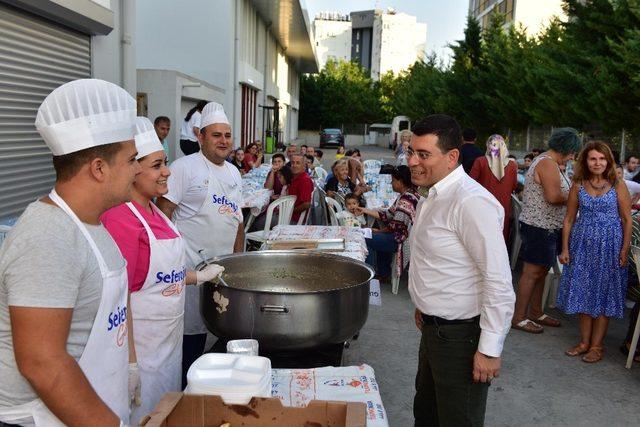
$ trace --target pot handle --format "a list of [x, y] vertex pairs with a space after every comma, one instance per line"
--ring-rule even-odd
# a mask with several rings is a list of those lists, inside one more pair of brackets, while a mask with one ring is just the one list
[[261, 312], [268, 313], [274, 313], [285, 314], [289, 313], [289, 308], [284, 306], [268, 305], [264, 305], [260, 307]]

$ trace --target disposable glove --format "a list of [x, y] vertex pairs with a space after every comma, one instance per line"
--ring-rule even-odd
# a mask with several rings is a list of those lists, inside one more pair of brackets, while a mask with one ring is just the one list
[[129, 402], [136, 406], [141, 406], [141, 384], [139, 368], [137, 363], [129, 363], [128, 370], [128, 386]]
[[209, 264], [201, 270], [196, 272], [196, 276], [197, 284], [200, 284], [206, 282], [211, 282], [216, 283], [219, 281], [220, 277], [224, 271], [224, 267], [217, 264]]

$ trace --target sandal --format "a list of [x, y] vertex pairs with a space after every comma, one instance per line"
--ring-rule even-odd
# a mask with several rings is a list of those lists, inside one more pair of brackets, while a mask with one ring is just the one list
[[526, 319], [521, 321], [516, 324], [512, 324], [512, 328], [515, 329], [534, 334], [539, 334], [543, 332], [544, 328], [535, 322], [529, 319]]
[[603, 348], [601, 347], [592, 346], [584, 356], [582, 356], [582, 361], [588, 363], [595, 363], [601, 361], [603, 357]]
[[538, 324], [541, 325], [552, 327], [559, 327], [561, 326], [561, 322], [559, 320], [547, 315], [548, 314], [544, 314], [542, 315], [536, 319], [530, 319], [532, 320]]
[[566, 350], [565, 353], [568, 356], [573, 357], [587, 353], [589, 349], [589, 345], [582, 342], [579, 343], [579, 344], [571, 348]]

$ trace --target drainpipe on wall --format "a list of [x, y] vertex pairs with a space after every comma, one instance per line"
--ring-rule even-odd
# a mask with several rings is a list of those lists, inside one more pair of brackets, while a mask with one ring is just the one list
[[121, 65], [122, 87], [135, 98], [137, 94], [136, 74], [135, 53], [135, 47], [133, 42], [133, 38], [135, 33], [135, 1], [131, 0], [120, 0], [120, 13], [121, 31], [122, 37], [121, 42], [122, 56]]
[[[263, 82], [263, 106], [267, 106], [267, 101], [268, 63], [269, 54], [268, 51], [268, 45], [269, 31], [272, 25], [271, 21], [265, 24], [265, 34], [264, 53], [265, 57], [264, 59]], [[268, 116], [267, 110], [263, 108], [262, 113], [263, 113], [262, 128], [262, 138], [263, 144], [266, 144], [266, 132]]]
[[[238, 26], [238, 18], [239, 14], [238, 9], [238, 1], [234, 1], [234, 47], [233, 62], [234, 66], [233, 79], [233, 124], [235, 129], [241, 129], [237, 124], [238, 120], [237, 108], [236, 103], [238, 99], [238, 88], [239, 84], [238, 79], [238, 51], [239, 47]], [[234, 147], [239, 147], [238, 138], [238, 132], [233, 132]], [[241, 104], [239, 108], [243, 108]]]

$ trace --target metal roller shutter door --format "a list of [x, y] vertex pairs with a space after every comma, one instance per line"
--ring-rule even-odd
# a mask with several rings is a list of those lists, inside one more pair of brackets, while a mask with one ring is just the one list
[[91, 77], [90, 37], [49, 21], [0, 4], [0, 219], [19, 215], [29, 203], [46, 194], [51, 188], [55, 180], [50, 153], [35, 128], [34, 123], [38, 107], [47, 95], [59, 85], [72, 80]]

